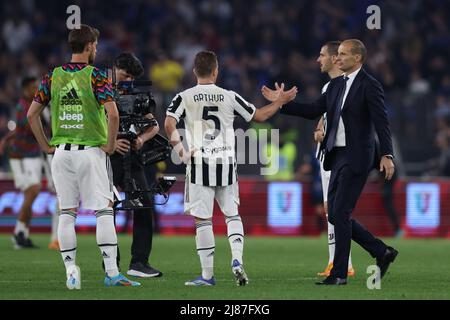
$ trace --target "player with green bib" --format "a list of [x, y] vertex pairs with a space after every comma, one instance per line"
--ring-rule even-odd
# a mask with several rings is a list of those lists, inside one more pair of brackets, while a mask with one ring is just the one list
[[[72, 30], [69, 34], [69, 44], [72, 50], [72, 61], [54, 69], [44, 77], [35, 96], [28, 113], [29, 122], [38, 143], [45, 152], [54, 154], [52, 165], [52, 174], [61, 211], [58, 229], [58, 237], [62, 258], [66, 268], [67, 280], [66, 284], [69, 289], [81, 289], [81, 274], [76, 262], [76, 236], [75, 227], [76, 213], [81, 199], [83, 208], [94, 210], [97, 218], [96, 231], [97, 242], [104, 262], [106, 274], [104, 282], [106, 286], [136, 286], [141, 284], [129, 280], [120, 273], [116, 264], [117, 250], [117, 237], [114, 224], [113, 207], [112, 176], [108, 154], [112, 154], [115, 148], [119, 122], [118, 110], [114, 101], [111, 84], [105, 72], [91, 65], [95, 58], [99, 30], [83, 24], [79, 29]], [[47, 104], [51, 104], [52, 140], [48, 142], [40, 124], [40, 115]]]

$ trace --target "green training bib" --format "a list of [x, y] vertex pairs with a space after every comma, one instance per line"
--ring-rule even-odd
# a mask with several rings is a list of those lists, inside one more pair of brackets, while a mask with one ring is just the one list
[[54, 69], [51, 86], [51, 96], [52, 138], [49, 144], [53, 146], [66, 143], [93, 146], [103, 145], [107, 143], [107, 122], [104, 107], [98, 103], [92, 89], [91, 77], [94, 67], [88, 66], [77, 72], [69, 72], [65, 71], [60, 67]]

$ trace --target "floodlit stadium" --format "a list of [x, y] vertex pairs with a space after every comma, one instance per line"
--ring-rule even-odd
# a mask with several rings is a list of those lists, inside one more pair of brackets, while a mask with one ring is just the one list
[[[176, 300], [175, 313], [182, 314], [181, 301], [233, 300], [242, 306], [244, 300], [270, 305], [271, 300], [448, 300], [450, 296], [446, 280], [450, 232], [450, 63], [450, 3], [445, 1], [328, 1], [223, 0], [49, 1], [0, 2], [0, 300], [110, 300]], [[234, 312], [251, 315], [261, 311], [256, 307]]]

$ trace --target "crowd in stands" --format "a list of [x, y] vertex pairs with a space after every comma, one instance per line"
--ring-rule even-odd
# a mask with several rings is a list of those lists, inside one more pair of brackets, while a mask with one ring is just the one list
[[[123, 51], [133, 51], [143, 62], [147, 77], [153, 81], [159, 108], [157, 116], [161, 123], [167, 106], [175, 93], [194, 84], [192, 65], [194, 54], [203, 48], [217, 52], [220, 66], [219, 85], [237, 92], [258, 107], [266, 104], [259, 90], [263, 84], [272, 85], [276, 81], [299, 86], [298, 100], [311, 100], [318, 96], [327, 79], [326, 75], [321, 75], [316, 59], [322, 44], [328, 41], [355, 38], [361, 39], [367, 46], [368, 54], [366, 69], [384, 85], [391, 125], [405, 173], [409, 175], [450, 175], [450, 2], [445, 0], [405, 0], [391, 1], [357, 0], [342, 1], [322, 0], [246, 0], [177, 0], [125, 1], [115, 0], [103, 1], [82, 0], [74, 2], [81, 7], [81, 21], [99, 29], [101, 33], [96, 66], [107, 67], [116, 55]], [[0, 137], [8, 131], [8, 122], [14, 119], [14, 108], [18, 98], [20, 79], [29, 75], [42, 76], [51, 68], [67, 61], [69, 57], [67, 45], [66, 10], [72, 1], [17, 0], [13, 6], [8, 0], [0, 3]], [[299, 159], [310, 154], [313, 147], [312, 133], [316, 123], [277, 115], [269, 123], [295, 142]], [[369, 30], [365, 24], [369, 15], [366, 10], [372, 3], [381, 7], [381, 30]], [[2, 154], [0, 170], [7, 170], [6, 156]], [[239, 121], [238, 126], [246, 126]]]

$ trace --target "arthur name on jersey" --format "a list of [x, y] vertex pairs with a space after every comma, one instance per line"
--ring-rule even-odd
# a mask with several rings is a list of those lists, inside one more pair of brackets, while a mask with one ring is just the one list
[[194, 102], [223, 102], [224, 100], [224, 95], [222, 94], [205, 94], [202, 93], [194, 95]]

